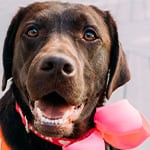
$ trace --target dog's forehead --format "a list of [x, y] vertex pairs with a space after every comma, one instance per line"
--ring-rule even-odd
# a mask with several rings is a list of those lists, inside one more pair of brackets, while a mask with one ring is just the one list
[[[51, 21], [51, 20], [59, 22], [61, 20], [71, 21], [84, 22], [96, 23], [98, 19], [99, 22], [105, 22], [103, 21], [103, 17], [101, 15], [97, 15], [95, 11], [92, 8], [92, 7], [81, 4], [66, 3], [56, 2], [46, 2], [44, 3], [35, 3], [31, 5], [28, 6], [27, 9], [28, 10], [26, 14], [26, 16], [24, 20], [28, 21], [31, 20], [41, 20]], [[100, 23], [102, 24], [104, 23]]]

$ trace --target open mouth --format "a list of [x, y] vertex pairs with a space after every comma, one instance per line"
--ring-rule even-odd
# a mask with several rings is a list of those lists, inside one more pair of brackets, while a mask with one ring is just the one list
[[31, 110], [34, 117], [34, 124], [39, 125], [41, 129], [42, 128], [48, 128], [54, 132], [54, 128], [61, 128], [69, 126], [69, 124], [70, 124], [78, 119], [84, 107], [84, 103], [74, 106], [67, 103], [67, 101], [61, 96], [57, 93], [56, 92], [52, 92], [52, 93], [42, 97], [42, 99], [34, 101], [31, 101], [34, 103], [30, 104], [30, 106]]

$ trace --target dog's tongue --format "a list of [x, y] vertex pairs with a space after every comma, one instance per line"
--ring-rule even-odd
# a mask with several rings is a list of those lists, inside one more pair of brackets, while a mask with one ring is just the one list
[[65, 103], [64, 104], [60, 103], [62, 104], [56, 104], [58, 105], [48, 102], [47, 102], [40, 101], [36, 103], [36, 108], [39, 108], [42, 113], [42, 115], [45, 115], [43, 116], [49, 119], [58, 119], [63, 118], [69, 116], [69, 113], [70, 115], [72, 111], [74, 107], [74, 106], [69, 105]]

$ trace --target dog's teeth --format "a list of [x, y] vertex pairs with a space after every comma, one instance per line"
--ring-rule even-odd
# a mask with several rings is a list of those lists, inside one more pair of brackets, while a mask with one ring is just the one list
[[63, 116], [63, 119], [67, 118], [70, 114], [70, 111], [68, 111], [66, 112], [65, 113]]
[[55, 120], [48, 120], [53, 124], [55, 124]]
[[74, 111], [74, 107], [70, 110], [66, 111], [64, 115], [63, 114], [63, 119], [69, 118], [67, 117], [70, 116]]
[[55, 120], [55, 124], [57, 125], [61, 123], [60, 122], [59, 120]]
[[40, 109], [38, 107], [37, 110], [38, 116], [42, 118], [42, 113]]
[[60, 119], [59, 123], [62, 124], [65, 122], [63, 119]]
[[65, 120], [63, 119], [54, 119], [56, 120], [47, 119], [44, 117], [42, 117], [41, 120], [42, 123], [52, 125], [58, 125], [66, 123], [65, 122]]
[[42, 112], [39, 108], [36, 108], [37, 113], [40, 121], [44, 124], [55, 125], [59, 125], [64, 124], [67, 120], [68, 116], [70, 116], [74, 110], [74, 109], [69, 110], [65, 112], [65, 113], [62, 117], [61, 119], [49, 119], [44, 116]]

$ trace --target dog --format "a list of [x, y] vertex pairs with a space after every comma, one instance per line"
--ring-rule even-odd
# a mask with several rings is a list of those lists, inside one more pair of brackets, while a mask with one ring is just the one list
[[11, 78], [12, 84], [9, 89], [0, 101], [0, 124], [4, 138], [8, 146], [14, 150], [61, 150], [61, 147], [42, 139], [32, 132], [26, 131], [20, 115], [16, 110], [16, 104], [21, 108], [22, 112], [25, 117], [25, 121], [29, 122], [37, 133], [49, 137], [74, 139], [82, 136], [94, 126], [93, 118], [97, 107], [103, 106], [106, 98], [109, 99], [113, 91], [130, 80], [130, 74], [125, 54], [119, 41], [116, 23], [108, 11], [103, 11], [94, 6], [87, 6], [82, 4], [78, 4], [55, 2], [37, 2], [30, 5], [19, 10], [12, 20], [7, 33], [4, 45], [3, 58], [4, 75], [3, 76], [2, 90], [4, 91], [7, 85], [7, 81]]

